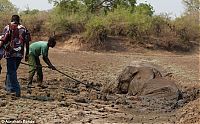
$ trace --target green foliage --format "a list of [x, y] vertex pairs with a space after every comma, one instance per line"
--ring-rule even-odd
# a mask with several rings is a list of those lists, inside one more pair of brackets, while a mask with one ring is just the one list
[[[28, 9], [20, 13], [24, 25], [28, 27], [32, 34], [33, 35], [46, 35], [51, 34], [54, 32], [61, 34], [83, 33], [87, 42], [90, 46], [95, 48], [102, 47], [108, 40], [108, 36], [121, 36], [128, 37], [133, 43], [137, 43], [144, 46], [148, 43], [153, 45], [157, 48], [161, 48], [169, 50], [178, 49], [188, 49], [192, 48], [189, 41], [194, 40], [200, 39], [199, 10], [199, 0], [183, 0], [187, 8], [187, 12], [181, 17], [172, 20], [165, 15], [154, 15], [153, 7], [149, 4], [143, 3], [137, 5], [136, 0], [49, 0], [49, 2], [54, 3], [54, 8], [50, 11], [46, 12], [37, 10], [32, 10]], [[15, 7], [6, 0], [0, 0], [4, 6], [1, 5], [0, 12], [1, 19], [0, 27], [2, 27], [10, 21], [11, 13], [15, 12]], [[14, 11], [6, 12], [9, 10], [5, 6]]]
[[120, 8], [115, 9], [113, 12], [108, 13], [108, 15], [104, 17], [104, 24], [106, 27], [110, 27], [108, 29], [112, 36], [113, 35], [119, 35], [128, 36], [133, 38], [134, 37], [141, 37], [138, 35], [144, 33], [151, 28], [151, 25], [152, 21], [151, 17], [144, 14], [135, 13], [131, 13], [131, 9], [130, 8], [128, 9], [120, 7]]
[[105, 16], [107, 21], [107, 23], [110, 27], [113, 23], [114, 24], [118, 25], [116, 24], [131, 22], [133, 19], [133, 15], [129, 12], [131, 11], [125, 8], [118, 8], [113, 11], [107, 14], [109, 15]]
[[27, 10], [21, 12], [21, 14], [24, 14], [29, 15], [27, 14], [33, 15], [38, 14], [40, 11], [36, 9], [30, 10], [28, 7]]
[[70, 30], [69, 27], [69, 23], [66, 16], [64, 15], [51, 14], [50, 18], [49, 19], [49, 25], [48, 25], [51, 31], [63, 32], [66, 31]]
[[151, 35], [155, 35], [157, 37], [161, 36], [163, 33], [167, 33], [163, 31], [165, 30], [166, 32], [166, 30], [168, 27], [167, 28], [167, 23], [171, 23], [170, 22], [167, 17], [162, 15], [157, 15], [159, 16], [153, 16], [152, 19], [152, 23], [150, 33]]
[[86, 7], [87, 11], [87, 12], [92, 13], [101, 13], [103, 11], [106, 15], [107, 13], [108, 12], [117, 8], [120, 6], [123, 6], [124, 8], [131, 7], [133, 9], [136, 3], [136, 0], [49, 0], [49, 2], [54, 3], [54, 6], [58, 7], [58, 6], [62, 8], [63, 10], [66, 9], [72, 11], [70, 10], [75, 11], [79, 9], [80, 8], [76, 5], [82, 5]]
[[[81, 25], [84, 25], [85, 21], [87, 21], [89, 17], [89, 13], [88, 15], [86, 11], [87, 11], [85, 6], [84, 6], [76, 0], [68, 1], [61, 0], [63, 1], [59, 1], [61, 2], [56, 1], [55, 6], [56, 6], [50, 13], [50, 17], [48, 22], [46, 24], [48, 28], [49, 26], [49, 30], [58, 32], [63, 33], [61, 32], [69, 33], [73, 33], [71, 32], [78, 30], [76, 31], [81, 32], [79, 31], [84, 29], [83, 28]], [[82, 29], [80, 29], [74, 29], [78, 27]]]
[[0, 10], [1, 14], [3, 12], [11, 13], [15, 13], [17, 10], [13, 4], [8, 0], [0, 0], [0, 4], [1, 2], [0, 6]]
[[[99, 38], [101, 34], [102, 36], [106, 31], [106, 29], [104, 25], [105, 23], [104, 24], [105, 20], [101, 17], [96, 16], [92, 18], [91, 18], [86, 25], [86, 37], [90, 39], [97, 36], [98, 37], [99, 35]], [[93, 36], [94, 35], [96, 36]]]
[[142, 3], [141, 3], [137, 6], [136, 6], [133, 12], [138, 14], [152, 16], [154, 12], [153, 8], [150, 4]]
[[20, 13], [23, 25], [25, 25], [30, 31], [32, 35], [37, 35], [39, 33], [44, 32], [44, 30], [49, 31], [47, 30], [46, 30], [45, 26], [44, 26], [47, 21], [48, 17], [49, 14], [46, 12], [41, 11], [37, 10], [27, 10], [20, 12]]
[[[107, 29], [110, 33], [114, 31], [115, 29], [114, 34], [120, 34], [117, 30], [119, 29], [123, 30], [122, 34], [127, 35], [128, 29], [127, 27], [132, 24], [137, 25], [140, 32], [143, 32], [148, 29], [150, 24], [148, 23], [149, 19], [148, 20], [149, 16], [150, 15], [154, 14], [150, 5], [143, 4], [145, 5], [139, 5], [138, 8], [134, 9], [136, 5], [136, 0], [112, 0], [114, 1], [106, 0], [105, 1], [99, 0], [78, 0], [80, 1], [75, 0], [67, 1], [68, 0], [54, 1], [53, 0], [50, 2], [54, 2], [55, 5], [54, 12], [52, 12], [51, 25], [53, 25], [49, 27], [55, 27], [53, 28], [59, 27], [65, 29], [65, 27], [69, 27], [69, 24], [74, 23], [78, 23], [87, 24], [86, 28], [87, 34], [86, 32], [87, 36], [88, 37], [91, 31], [91, 29], [95, 29], [95, 27], [99, 27], [101, 21], [101, 27], [102, 26], [106, 27], [104, 28], [110, 27], [114, 27], [116, 28], [111, 30]], [[99, 22], [96, 16], [99, 16], [100, 20]], [[76, 8], [76, 12], [73, 11], [73, 8]], [[74, 14], [72, 14], [70, 10], [72, 10]], [[143, 24], [140, 26], [138, 25]], [[74, 3], [76, 4], [71, 4]], [[68, 21], [69, 23], [66, 22]]]
[[79, 12], [80, 7], [81, 9], [81, 4], [76, 0], [69, 1], [63, 0], [59, 2], [57, 2], [55, 3], [56, 9], [57, 12], [61, 14], [65, 14], [64, 13], [68, 15], [75, 14], [73, 13]]
[[9, 23], [12, 15], [10, 14], [0, 13], [0, 18], [1, 16], [0, 23], [0, 32], [2, 32], [4, 27]]
[[183, 2], [185, 5], [187, 9], [186, 11], [190, 13], [191, 12], [196, 11], [200, 11], [200, 1], [198, 0], [183, 0]]
[[12, 15], [12, 14], [16, 14], [17, 12], [17, 10], [13, 4], [8, 0], [0, 0], [0, 18], [1, 16], [0, 23], [0, 29], [1, 31], [4, 27], [4, 26], [8, 24], [8, 21], [9, 23]]
[[135, 14], [133, 15], [134, 17], [133, 24], [138, 25], [138, 26], [140, 30], [140, 31], [144, 32], [150, 28], [152, 23], [152, 18], [151, 17], [144, 14]]
[[85, 39], [86, 39], [90, 48], [95, 49], [102, 49], [100, 48], [104, 47], [105, 44], [104, 44], [107, 38], [107, 29], [104, 25], [104, 21], [106, 21], [101, 17], [96, 16], [92, 18], [91, 18], [87, 24], [86, 27]]
[[174, 23], [179, 33], [179, 34], [184, 41], [187, 40], [195, 40], [200, 37], [200, 30], [199, 17], [196, 16], [196, 18], [191, 15], [187, 15], [183, 16], [179, 18], [176, 19]]

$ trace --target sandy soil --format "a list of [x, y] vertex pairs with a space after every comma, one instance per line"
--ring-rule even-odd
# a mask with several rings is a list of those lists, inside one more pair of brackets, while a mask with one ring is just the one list
[[5, 66], [5, 60], [3, 60], [3, 71], [1, 75], [0, 83], [0, 119], [22, 119], [33, 120], [39, 123], [98, 123], [146, 123], [150, 124], [155, 123], [200, 123], [199, 117], [200, 115], [200, 108], [194, 106], [199, 106], [199, 98], [194, 98], [194, 100], [172, 111], [153, 111], [149, 110], [144, 106], [140, 105], [140, 102], [137, 98], [126, 95], [118, 94], [105, 94], [100, 91], [95, 90], [97, 89], [102, 89], [107, 84], [114, 81], [120, 73], [126, 66], [141, 63], [152, 65], [158, 69], [164, 75], [171, 72], [170, 78], [176, 81], [176, 83], [183, 91], [194, 88], [200, 89], [199, 66], [199, 54], [185, 55], [159, 51], [149, 51], [147, 50], [141, 53], [111, 52], [91, 52], [77, 51], [72, 52], [63, 50], [59, 48], [54, 49], [50, 49], [50, 59], [57, 69], [81, 81], [83, 81], [91, 86], [96, 87], [93, 89], [82, 84], [77, 84], [76, 82], [69, 79], [56, 71], [50, 70], [47, 68], [43, 68], [44, 76], [44, 83], [49, 87], [45, 89], [40, 89], [35, 81], [34, 84], [35, 88], [32, 90], [32, 94], [27, 93], [26, 85], [28, 74], [28, 67], [21, 64], [18, 72], [18, 76], [22, 89], [22, 97], [18, 99], [8, 96], [4, 90], [4, 83], [6, 71]]

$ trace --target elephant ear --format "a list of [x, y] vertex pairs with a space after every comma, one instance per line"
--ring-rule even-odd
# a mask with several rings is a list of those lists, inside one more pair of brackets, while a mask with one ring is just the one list
[[128, 93], [129, 86], [131, 81], [133, 80], [135, 76], [138, 72], [138, 68], [136, 67], [131, 66], [127, 66], [122, 72], [119, 76], [117, 80], [118, 84], [117, 89], [118, 89], [118, 93], [122, 93], [124, 94]]
[[138, 68], [136, 67], [131, 66], [127, 66], [120, 74], [117, 80], [120, 82], [129, 82], [133, 79], [135, 74], [138, 72]]
[[[138, 71], [137, 67], [129, 66], [128, 66], [118, 75], [120, 76], [116, 77], [118, 78], [110, 82], [106, 85], [104, 87], [102, 91], [102, 92], [107, 93], [121, 93], [122, 88], [123, 89], [126, 90], [128, 90], [128, 88], [129, 84], [134, 77], [137, 73]], [[124, 88], [124, 87], [128, 87], [125, 89]]]
[[159, 71], [158, 71], [154, 68], [150, 67], [146, 67], [145, 66], [141, 67], [138, 67], [138, 71], [135, 75], [134, 77], [131, 81], [129, 85], [128, 93], [129, 95], [133, 95], [140, 94], [143, 88], [144, 84], [150, 80], [156, 78], [154, 77], [159, 77], [159, 75], [161, 75]]

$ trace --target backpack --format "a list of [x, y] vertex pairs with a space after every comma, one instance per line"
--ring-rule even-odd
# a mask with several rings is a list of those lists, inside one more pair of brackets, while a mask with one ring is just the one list
[[0, 41], [3, 41], [4, 57], [23, 57], [24, 53], [24, 43], [27, 42], [31, 41], [31, 39], [29, 31], [23, 26], [19, 24], [16, 24], [12, 23], [8, 25], [4, 28], [3, 33], [1, 36]]
[[10, 24], [8, 28], [10, 28], [7, 31], [7, 32], [9, 35], [7, 42], [8, 41], [5, 45], [4, 43], [4, 48], [7, 54], [11, 54], [16, 53], [23, 51], [24, 43], [25, 41], [24, 36], [24, 32], [26, 31], [25, 27], [22, 26], [17, 24]]

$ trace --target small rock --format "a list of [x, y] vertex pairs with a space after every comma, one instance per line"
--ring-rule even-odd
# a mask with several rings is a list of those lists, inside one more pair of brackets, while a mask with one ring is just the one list
[[133, 107], [130, 103], [127, 107], [129, 108], [133, 108]]
[[106, 112], [105, 109], [106, 108], [102, 108], [97, 111], [99, 112]]
[[89, 100], [87, 98], [79, 97], [75, 99], [75, 102], [84, 103], [89, 103]]
[[59, 104], [60, 107], [69, 107], [71, 105], [65, 101], [61, 101]]
[[50, 93], [47, 93], [47, 97], [50, 97]]
[[93, 90], [92, 90], [89, 95], [89, 98], [92, 100], [96, 100], [98, 96], [96, 92]]
[[7, 102], [5, 101], [1, 101], [0, 103], [0, 107], [3, 107], [7, 105]]
[[87, 123], [91, 123], [92, 121], [92, 119], [90, 117], [87, 122]]
[[59, 77], [55, 79], [57, 80], [55, 81], [61, 81], [63, 80]]
[[127, 103], [127, 101], [125, 99], [121, 98], [120, 98], [116, 100], [115, 104], [121, 104], [126, 105]]
[[77, 114], [80, 116], [85, 116], [86, 114], [82, 111]]

